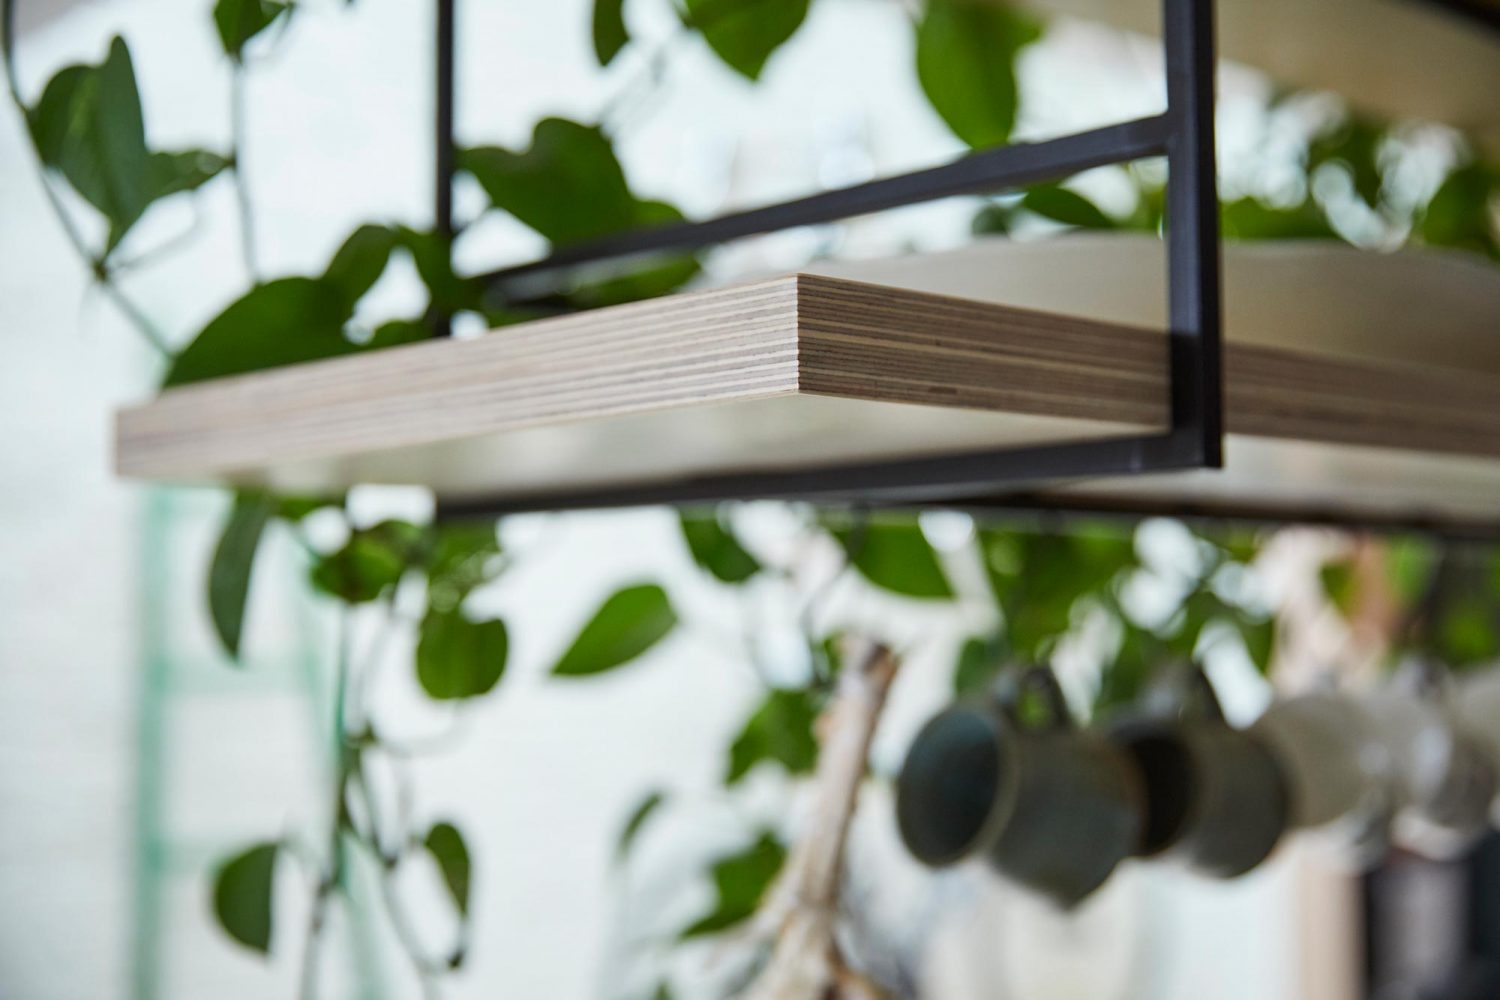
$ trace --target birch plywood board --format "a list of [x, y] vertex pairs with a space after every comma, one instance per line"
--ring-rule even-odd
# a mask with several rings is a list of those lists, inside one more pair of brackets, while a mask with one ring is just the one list
[[[1168, 372], [1160, 313], [1159, 247], [1148, 239], [982, 246], [954, 254], [842, 266], [843, 275], [791, 275], [507, 328], [473, 340], [433, 342], [180, 388], [119, 414], [117, 463], [122, 474], [139, 478], [265, 484], [288, 490], [332, 490], [362, 482], [426, 484], [450, 499], [536, 494], [1011, 446], [1139, 434], [1165, 428]], [[1453, 259], [1414, 258], [1411, 268], [1349, 250], [1244, 253], [1231, 246], [1226, 264], [1230, 344], [1225, 355], [1230, 466], [1222, 472], [1079, 485], [1080, 496], [1138, 494], [1156, 504], [1179, 488], [1206, 503], [1216, 498], [1458, 517], [1492, 517], [1500, 486], [1500, 350], [1484, 326], [1500, 314], [1500, 279]], [[1431, 317], [1420, 329], [1396, 327], [1412, 310], [1343, 308], [1373, 287], [1416, 302]], [[1293, 270], [1295, 309], [1261, 282]], [[1113, 293], [1093, 294], [1087, 274], [1132, 278]], [[975, 293], [1055, 307], [1050, 311], [979, 299]], [[1061, 315], [1058, 296], [1071, 300], [1079, 315]]]

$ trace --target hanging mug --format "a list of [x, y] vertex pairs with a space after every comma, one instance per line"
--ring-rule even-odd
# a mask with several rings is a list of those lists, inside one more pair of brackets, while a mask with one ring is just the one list
[[1488, 817], [1497, 786], [1496, 770], [1482, 743], [1456, 723], [1447, 705], [1449, 681], [1445, 668], [1429, 662], [1413, 661], [1405, 663], [1385, 688], [1362, 699], [1362, 708], [1375, 722], [1380, 744], [1386, 753], [1395, 802], [1394, 831], [1397, 842], [1416, 853], [1441, 860], [1462, 856], [1488, 828]]
[[1391, 785], [1389, 758], [1377, 739], [1375, 722], [1363, 708], [1350, 697], [1329, 691], [1312, 693], [1273, 703], [1249, 730], [1275, 754], [1286, 774], [1292, 828], [1308, 831], [1346, 857], [1354, 867], [1362, 868], [1376, 863], [1388, 853], [1395, 802]]
[[1198, 873], [1228, 879], [1250, 871], [1270, 854], [1289, 824], [1288, 792], [1279, 762], [1260, 740], [1227, 724], [1211, 683], [1199, 667], [1176, 668], [1146, 699], [1146, 712], [1111, 727], [1108, 737], [1137, 765], [1144, 794], [1144, 825], [1135, 856], [1179, 860]]
[[[1100, 737], [1074, 729], [1054, 675], [1044, 666], [1004, 675], [988, 703], [954, 705], [932, 718], [916, 736], [897, 782], [896, 811], [901, 838], [914, 857], [926, 864], [938, 867], [981, 855], [1001, 873], [1067, 907], [1073, 907], [1100, 886], [1138, 843], [1142, 820], [1141, 794], [1135, 771], [1119, 751]], [[1023, 722], [1022, 701], [1027, 692], [1037, 695], [1046, 718], [1036, 723]]]

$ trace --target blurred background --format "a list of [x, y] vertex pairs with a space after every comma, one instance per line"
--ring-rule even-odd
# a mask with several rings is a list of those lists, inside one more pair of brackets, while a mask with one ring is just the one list
[[[980, 524], [954, 513], [832, 527], [798, 506], [743, 504], [696, 529], [668, 510], [512, 517], [498, 527], [498, 557], [464, 607], [508, 624], [504, 679], [482, 697], [434, 702], [411, 670], [423, 585], [402, 576], [376, 601], [342, 602], [307, 575], [374, 524], [432, 518], [423, 490], [371, 487], [267, 531], [251, 579], [238, 661], [226, 655], [204, 593], [232, 497], [221, 491], [142, 488], [112, 475], [112, 411], [153, 393], [163, 365], [114, 298], [122, 292], [174, 346], [185, 343], [258, 278], [316, 274], [361, 223], [429, 225], [432, 14], [428, 4], [310, 1], [269, 15], [235, 61], [207, 0], [18, 0], [8, 64], [28, 106], [66, 64], [99, 64], [115, 35], [127, 38], [151, 148], [235, 151], [234, 168], [152, 206], [121, 242], [103, 287], [60, 227], [21, 111], [0, 108], [0, 997], [308, 997], [305, 955], [340, 746], [336, 661], [360, 663], [362, 708], [381, 730], [363, 782], [404, 831], [463, 830], [462, 893], [452, 852], [433, 847], [390, 871], [354, 850], [321, 930], [316, 996], [727, 996], [764, 948], [747, 918], [801, 822], [830, 635], [871, 631], [901, 653], [850, 840], [843, 943], [851, 959], [898, 996], [1054, 998], [1497, 997], [1494, 845], [1431, 861], [1399, 849], [1371, 876], [1329, 846], [1290, 837], [1263, 866], [1230, 883], [1130, 862], [1082, 910], [1066, 915], [971, 865], [933, 875], [906, 857], [891, 822], [890, 781], [920, 723], [968, 685], [983, 651], [1049, 655], [1079, 716], [1119, 706], [1139, 687], [1141, 665], [1168, 648], [1202, 658], [1232, 723], [1250, 725], [1276, 697], [1330, 686], [1372, 690], [1404, 654], [1436, 654], [1493, 707], [1500, 567], [1489, 547], [1256, 526], [1068, 522], [1029, 514]], [[545, 116], [603, 124], [633, 191], [697, 217], [931, 165], [969, 148], [918, 79], [913, 41], [924, 6], [887, 0], [819, 0], [753, 75], [689, 30], [666, 0], [626, 5], [630, 44], [602, 68], [587, 0], [464, 3], [460, 6], [458, 141], [523, 150]], [[1431, 220], [1433, 199], [1484, 160], [1477, 144], [1444, 125], [1365, 120], [1329, 94], [1292, 92], [1251, 70], [1227, 65], [1220, 74], [1221, 194], [1242, 234], [1341, 239], [1379, 252], [1422, 240], [1493, 255], [1493, 170], [1446, 231]], [[738, 243], [704, 256], [692, 283], [724, 282], [826, 259], [952, 248], [983, 234], [1041, 240], [1070, 227], [1157, 227], [1161, 171], [1150, 164], [1090, 172], [1057, 198], [960, 199]], [[1156, 43], [1060, 17], [1034, 42], [1010, 22], [1019, 90], [1012, 138], [1038, 138], [1153, 113], [1163, 101]], [[608, 596], [646, 580], [670, 594], [676, 627], [620, 669], [572, 679], [550, 669]], [[460, 175], [456, 268], [472, 272], [543, 253], [544, 237], [491, 205], [476, 177]], [[265, 950], [230, 931], [214, 888], [226, 857], [276, 841]], [[398, 255], [357, 308], [356, 326], [421, 312], [428, 295], [413, 259]], [[1062, 579], [1025, 639], [1011, 581], [1063, 566]], [[104, 239], [106, 221], [54, 182], [86, 245]], [[849, 531], [899, 553], [895, 575], [859, 562]], [[741, 574], [705, 552], [727, 528], [755, 570]], [[456, 324], [461, 336], [487, 327], [473, 312]]]

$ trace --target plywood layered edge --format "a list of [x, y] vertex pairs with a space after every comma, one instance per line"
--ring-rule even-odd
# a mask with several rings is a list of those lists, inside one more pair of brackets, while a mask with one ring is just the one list
[[[473, 340], [437, 341], [178, 388], [117, 415], [117, 467], [125, 477], [266, 484], [286, 489], [334, 489], [360, 482], [420, 483], [454, 499], [645, 484], [683, 477], [1139, 433], [1165, 428], [1168, 379], [1165, 336], [1159, 331], [816, 275], [797, 274], [510, 327]], [[1141, 495], [1159, 504], [1181, 486], [1185, 495], [1386, 508], [1424, 506], [1435, 515], [1485, 516], [1500, 495], [1500, 378], [1481, 373], [1346, 358], [1285, 348], [1231, 342], [1226, 353], [1229, 470], [1078, 486], [1079, 497]]]

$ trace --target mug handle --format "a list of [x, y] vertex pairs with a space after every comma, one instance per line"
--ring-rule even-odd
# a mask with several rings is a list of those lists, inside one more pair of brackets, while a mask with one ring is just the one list
[[1022, 698], [1029, 692], [1037, 692], [1046, 705], [1049, 713], [1047, 728], [1064, 729], [1071, 727], [1073, 721], [1061, 688], [1050, 666], [1036, 664], [1004, 671], [995, 681], [992, 691], [992, 697], [997, 706], [1015, 722], [1019, 723], [1018, 709]]
[[1145, 699], [1148, 712], [1165, 716], [1185, 716], [1217, 722], [1225, 721], [1222, 707], [1212, 683], [1201, 666], [1195, 662], [1183, 662], [1167, 668], [1152, 686]]

